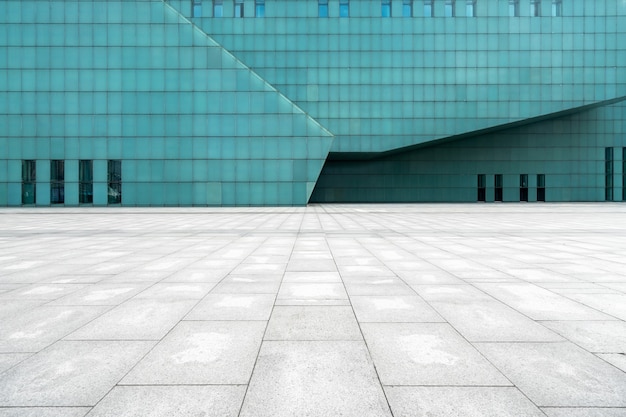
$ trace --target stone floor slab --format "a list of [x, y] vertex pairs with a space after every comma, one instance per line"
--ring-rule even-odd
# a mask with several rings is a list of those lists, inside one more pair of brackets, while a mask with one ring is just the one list
[[422, 299], [417, 296], [351, 296], [350, 299], [359, 322], [363, 323], [368, 322], [441, 322], [446, 321]]
[[21, 407], [1, 408], [0, 406], [0, 417], [83, 417], [92, 409], [88, 407], [56, 407], [52, 408], [40, 407]]
[[543, 412], [549, 417], [626, 417], [626, 408], [542, 408]]
[[6, 372], [0, 375], [0, 406], [93, 406], [129, 371], [154, 344], [154, 342], [98, 341], [59, 341], [49, 348], [33, 356]]
[[626, 322], [620, 321], [543, 321], [542, 324], [547, 327], [558, 333], [567, 339], [591, 352], [620, 353], [626, 354]]
[[117, 386], [89, 413], [89, 417], [163, 417], [186, 416], [219, 417], [237, 417], [247, 388], [243, 385], [238, 386]]
[[512, 384], [477, 351], [447, 324], [439, 323], [362, 323], [361, 327], [378, 371], [383, 385], [483, 385], [504, 386]]
[[254, 320], [269, 320], [274, 303], [275, 295], [267, 294], [209, 294], [197, 305], [193, 309], [185, 318], [187, 320], [245, 320], [249, 321]]
[[568, 342], [560, 343], [492, 343], [476, 344], [477, 348], [524, 393], [537, 405], [543, 407], [626, 407], [626, 374], [584, 350]]
[[259, 356], [242, 409], [241, 417], [283, 417], [300, 416], [319, 417], [332, 416], [355, 417], [392, 417], [366, 348], [363, 342], [266, 342], [262, 346]]
[[181, 322], [120, 382], [125, 385], [209, 384], [223, 385], [236, 384], [247, 384], [250, 377], [266, 326], [266, 322], [224, 322], [213, 321], [209, 322]]
[[334, 340], [338, 341], [363, 340], [352, 309], [347, 306], [278, 306], [273, 309], [264, 340], [301, 341], [307, 341]]
[[385, 387], [387, 398], [395, 417], [546, 417], [541, 411], [517, 389], [513, 387]]

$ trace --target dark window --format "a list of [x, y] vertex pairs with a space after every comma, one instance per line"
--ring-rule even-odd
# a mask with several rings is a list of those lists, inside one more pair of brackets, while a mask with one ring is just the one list
[[265, 0], [255, 0], [255, 16], [258, 17], [265, 17]]
[[22, 160], [22, 204], [35, 204], [36, 200], [36, 160]]
[[392, 11], [391, 0], [381, 0], [381, 16], [384, 17], [391, 17], [392, 13]]
[[89, 160], [79, 160], [79, 204], [88, 204], [93, 203], [93, 161]]
[[519, 0], [509, 0], [509, 16], [511, 17], [515, 17], [519, 16]]
[[423, 11], [424, 17], [433, 17], [434, 15], [434, 7], [433, 0], [424, 0]]
[[545, 201], [545, 175], [543, 174], [538, 174], [537, 177], [537, 201]]
[[444, 16], [447, 17], [454, 17], [455, 15], [455, 0], [445, 0], [444, 12]]
[[486, 175], [482, 174], [479, 174], [477, 180], [478, 178], [477, 184], [478, 192], [477, 197], [477, 201], [481, 202], [485, 202], [486, 200]]
[[221, 0], [213, 0], [213, 17], [223, 17], [223, 1]]
[[50, 176], [50, 204], [64, 204], [64, 160], [52, 160], [50, 165], [51, 169]]
[[339, 13], [340, 17], [349, 17], [350, 13], [349, 12], [349, 0], [340, 0], [339, 7]]
[[237, 18], [243, 18], [244, 16], [244, 1], [242, 0], [235, 0], [234, 7], [234, 17]]
[[497, 201], [503, 201], [503, 176], [500, 174], [494, 176], [494, 200]]
[[412, 17], [413, 15], [413, 0], [403, 0], [403, 10], [402, 8], [403, 17]]
[[192, 0], [192, 17], [202, 17], [202, 0]]
[[528, 175], [526, 174], [521, 174], [520, 177], [520, 201], [528, 201]]
[[530, 16], [537, 17], [541, 16], [541, 0], [531, 0], [530, 3]]
[[121, 160], [109, 160], [108, 163], [107, 175], [108, 181], [108, 204], [121, 204], [122, 198], [122, 183]]
[[467, 0], [466, 3], [466, 17], [475, 17], [476, 15], [476, 1], [474, 0]]
[[614, 184], [613, 180], [614, 168], [613, 169], [614, 161], [613, 148], [608, 146], [605, 150], [605, 201], [614, 201], [614, 196], [613, 192]]
[[318, 16], [321, 17], [328, 17], [329, 13], [328, 0], [319, 0], [318, 5]]
[[552, 16], [557, 17], [561, 17], [562, 15], [562, 0], [553, 0], [552, 3]]

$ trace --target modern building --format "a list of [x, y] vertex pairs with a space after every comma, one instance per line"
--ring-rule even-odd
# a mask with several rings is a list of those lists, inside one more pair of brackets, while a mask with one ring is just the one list
[[210, 205], [301, 205], [314, 202], [626, 201], [626, 0], [50, 0], [7, 0], [0, 2], [0, 206], [41, 205], [205, 206]]

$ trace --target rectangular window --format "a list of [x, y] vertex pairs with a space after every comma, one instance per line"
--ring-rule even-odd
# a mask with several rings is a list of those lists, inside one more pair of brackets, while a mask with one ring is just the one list
[[265, 17], [265, 0], [255, 0], [255, 17]]
[[562, 15], [562, 0], [553, 0], [552, 3], [552, 16], [555, 17], [561, 17]]
[[435, 0], [424, 0], [424, 4], [423, 9], [424, 17], [433, 17], [434, 15], [434, 6], [433, 1]]
[[494, 176], [494, 201], [503, 201], [503, 178], [502, 174], [499, 174]]
[[36, 160], [22, 160], [22, 204], [35, 204], [36, 200]]
[[235, 0], [234, 5], [234, 17], [237, 18], [243, 18], [244, 16], [244, 0]]
[[538, 174], [537, 177], [537, 201], [541, 201], [541, 202], [545, 201], [545, 174]]
[[530, 16], [537, 17], [541, 16], [541, 0], [530, 0]]
[[192, 0], [192, 17], [202, 17], [202, 0]]
[[108, 204], [121, 204], [122, 198], [122, 183], [121, 160], [109, 160], [108, 163], [107, 175], [108, 183]]
[[509, 0], [509, 16], [512, 17], [518, 17], [519, 15], [519, 0]]
[[89, 204], [93, 203], [93, 160], [79, 160], [79, 204]]
[[478, 190], [477, 197], [477, 201], [481, 202], [485, 202], [486, 200], [486, 175], [484, 174], [479, 174], [477, 180], [478, 178], [477, 185]]
[[521, 174], [520, 177], [520, 201], [528, 201], [528, 175], [526, 174]]
[[622, 168], [622, 200], [626, 202], [626, 146], [624, 149], [623, 147], [622, 163], [623, 167]]
[[51, 169], [50, 174], [50, 204], [64, 204], [64, 160], [52, 160], [50, 165]]
[[381, 16], [384, 17], [391, 17], [392, 13], [392, 11], [391, 0], [381, 0]]
[[402, 8], [403, 17], [412, 17], [413, 15], [413, 0], [403, 0], [403, 10]]
[[223, 1], [221, 0], [213, 0], [213, 17], [223, 17]]
[[455, 15], [455, 5], [454, 0], [445, 0], [444, 12], [444, 16], [447, 17], [454, 17]]
[[349, 17], [350, 13], [349, 12], [349, 0], [340, 0], [339, 7], [339, 13], [340, 17], [344, 17], [345, 18]]
[[614, 185], [613, 179], [614, 169], [613, 167], [614, 163], [613, 147], [606, 147], [605, 150], [605, 201], [613, 201], [614, 199], [613, 189]]
[[475, 17], [476, 15], [476, 1], [474, 0], [467, 0], [466, 3], [466, 17]]
[[329, 11], [328, 0], [319, 0], [318, 5], [318, 16], [321, 17], [329, 17]]

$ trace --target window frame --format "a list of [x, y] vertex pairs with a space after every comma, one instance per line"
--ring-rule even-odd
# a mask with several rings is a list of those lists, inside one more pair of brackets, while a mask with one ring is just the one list
[[[22, 205], [32, 205], [36, 204], [37, 174], [37, 167], [36, 160], [22, 160]], [[29, 193], [32, 191], [32, 199]]]
[[[402, 16], [405, 17], [413, 17], [414, 11], [414, 7], [413, 1], [415, 0], [403, 0], [402, 9]], [[407, 12], [408, 9], [408, 14]]]
[[244, 13], [245, 11], [245, 5], [244, 0], [234, 0], [234, 9], [233, 13], [235, 18], [242, 18], [246, 15]]
[[64, 204], [65, 178], [64, 172], [65, 166], [65, 160], [50, 160], [50, 204]]
[[264, 18], [265, 16], [265, 0], [255, 0], [255, 17], [258, 18]]
[[342, 18], [349, 18], [350, 16], [350, 5], [349, 0], [339, 0], [339, 17]]
[[[93, 204], [93, 160], [79, 160], [79, 171], [78, 175], [79, 181], [79, 204]], [[90, 174], [85, 177], [85, 173]]]
[[122, 204], [122, 160], [107, 160], [107, 204], [112, 205], [117, 205]]
[[388, 18], [392, 17], [392, 0], [381, 0], [381, 17], [386, 18]]
[[329, 16], [329, 0], [318, 0], [318, 17], [324, 18], [328, 18]]

